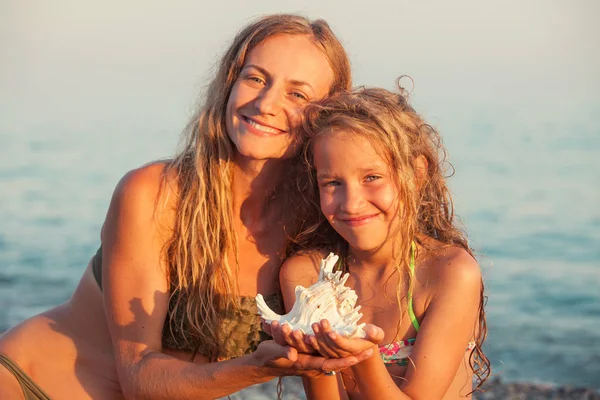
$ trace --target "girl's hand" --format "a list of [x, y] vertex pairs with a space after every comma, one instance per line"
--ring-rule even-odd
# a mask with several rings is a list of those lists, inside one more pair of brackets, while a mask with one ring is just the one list
[[311, 377], [319, 376], [328, 371], [339, 371], [350, 367], [372, 356], [374, 350], [368, 349], [359, 354], [341, 358], [326, 359], [319, 356], [298, 353], [296, 349], [288, 346], [282, 346], [271, 340], [261, 342], [253, 355], [260, 366], [273, 368], [273, 374], [278, 376], [291, 375], [299, 375]]
[[282, 325], [275, 321], [270, 324], [266, 323], [263, 319], [262, 324], [263, 330], [272, 337], [277, 344], [284, 346], [288, 345], [294, 348], [299, 352], [308, 354], [317, 353], [316, 349], [311, 346], [307, 340], [307, 336], [302, 331], [298, 330], [293, 331], [289, 325], [285, 324]]
[[359, 354], [378, 345], [384, 339], [384, 333], [382, 329], [374, 325], [370, 324], [366, 325], [364, 329], [366, 336], [365, 338], [346, 338], [332, 330], [328, 321], [325, 319], [320, 322], [312, 325], [315, 335], [307, 335], [307, 340], [311, 347], [317, 350], [323, 357], [330, 358], [343, 358]]

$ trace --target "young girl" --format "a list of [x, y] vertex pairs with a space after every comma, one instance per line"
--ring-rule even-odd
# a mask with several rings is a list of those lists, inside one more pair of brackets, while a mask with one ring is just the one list
[[[490, 364], [481, 349], [486, 333], [483, 287], [480, 269], [467, 243], [466, 235], [455, 226], [451, 196], [444, 179], [442, 165], [445, 153], [438, 135], [409, 105], [403, 91], [398, 94], [381, 89], [361, 89], [351, 93], [340, 93], [307, 108], [304, 129], [308, 136], [305, 154], [309, 167], [309, 184], [303, 188], [305, 204], [313, 205], [313, 217], [305, 222], [303, 234], [297, 237], [296, 244], [299, 248], [322, 248], [317, 252], [299, 251], [285, 262], [280, 272], [280, 280], [286, 309], [290, 310], [295, 300], [294, 289], [297, 284], [308, 286], [317, 281], [319, 260], [332, 251], [341, 256], [341, 268], [351, 274], [346, 284], [356, 291], [363, 318], [371, 337], [379, 335], [382, 340], [370, 358], [337, 374], [333, 371], [324, 371], [327, 376], [303, 378], [308, 399], [470, 399], [474, 374], [480, 386], [490, 373]], [[344, 357], [374, 346], [372, 341], [344, 338], [331, 331], [327, 320], [313, 325], [314, 335], [305, 335], [286, 326], [271, 326], [275, 336], [303, 352], [317, 351], [328, 358]], [[320, 198], [320, 211], [314, 199]]]

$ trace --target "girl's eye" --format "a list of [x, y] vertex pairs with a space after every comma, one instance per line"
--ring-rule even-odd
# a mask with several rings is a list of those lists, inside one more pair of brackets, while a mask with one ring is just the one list
[[380, 176], [374, 175], [371, 175], [367, 176], [365, 180], [368, 182], [372, 182], [381, 178]]
[[329, 181], [323, 182], [322, 186], [325, 187], [336, 187], [341, 185], [341, 182], [337, 180], [331, 180], [333, 181]]

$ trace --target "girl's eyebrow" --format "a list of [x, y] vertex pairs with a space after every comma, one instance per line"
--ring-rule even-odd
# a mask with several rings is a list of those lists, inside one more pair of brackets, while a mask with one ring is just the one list
[[327, 179], [332, 177], [332, 176], [327, 170], [326, 172], [318, 173], [317, 176], [317, 180]]
[[[287, 82], [295, 86], [304, 86], [308, 88], [314, 93], [316, 93], [312, 85], [307, 82], [299, 80], [293, 79], [291, 79], [287, 81]], [[259, 71], [259, 72], [267, 77], [271, 77], [271, 75], [268, 71], [261, 67], [255, 64], [247, 64], [241, 69], [244, 70], [247, 68], [253, 68]]]

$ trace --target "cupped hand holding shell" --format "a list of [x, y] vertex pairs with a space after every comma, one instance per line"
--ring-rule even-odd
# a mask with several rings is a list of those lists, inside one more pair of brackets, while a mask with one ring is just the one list
[[[296, 301], [288, 314], [280, 315], [272, 311], [266, 304], [261, 294], [256, 295], [257, 307], [263, 321], [263, 329], [274, 338], [275, 342], [281, 345], [289, 345], [303, 353], [312, 353], [317, 352], [327, 358], [336, 358], [356, 355], [380, 342], [383, 338], [383, 331], [375, 326], [370, 326], [368, 335], [364, 332], [365, 323], [357, 324], [362, 315], [359, 311], [361, 306], [355, 307], [357, 296], [355, 291], [344, 285], [349, 275], [341, 276], [341, 271], [332, 272], [339, 258], [336, 254], [331, 253], [321, 261], [318, 281], [306, 289], [300, 285], [296, 286], [295, 291]], [[337, 341], [330, 338], [331, 333]]]
[[299, 285], [295, 289], [295, 302], [290, 312], [284, 315], [280, 315], [272, 311], [266, 304], [262, 295], [258, 294], [256, 298], [258, 312], [265, 322], [270, 323], [276, 321], [281, 325], [286, 324], [290, 326], [293, 331], [298, 330], [305, 334], [314, 334], [312, 324], [317, 323], [324, 319], [328, 320], [330, 325], [335, 332], [347, 337], [366, 337], [362, 329], [366, 324], [357, 324], [362, 315], [359, 311], [361, 306], [355, 307], [357, 296], [355, 291], [344, 285], [350, 274], [341, 275], [342, 271], [332, 272], [339, 258], [331, 252], [326, 258], [321, 261], [319, 276], [317, 282], [307, 288]]
[[384, 331], [376, 325], [369, 324], [364, 327], [365, 338], [354, 337], [348, 338], [333, 331], [327, 320], [323, 320], [318, 324], [313, 324], [314, 335], [307, 335], [307, 340], [310, 346], [323, 356], [327, 358], [342, 358], [360, 354], [368, 349], [376, 350], [375, 346], [379, 345], [384, 338]]

